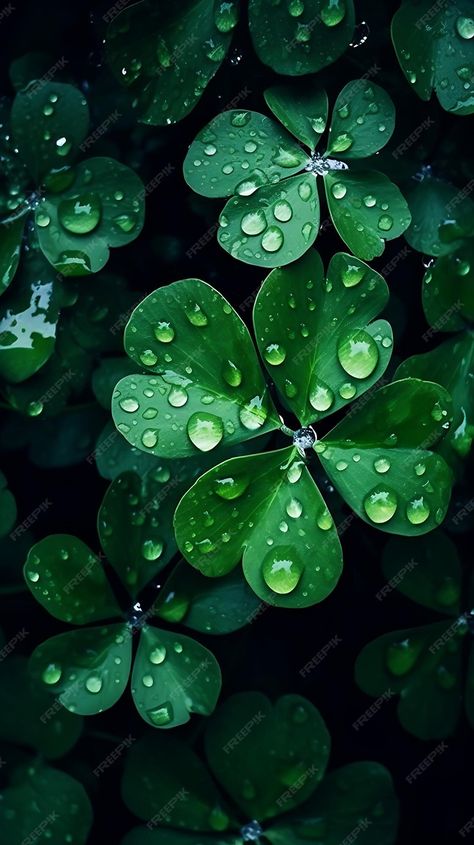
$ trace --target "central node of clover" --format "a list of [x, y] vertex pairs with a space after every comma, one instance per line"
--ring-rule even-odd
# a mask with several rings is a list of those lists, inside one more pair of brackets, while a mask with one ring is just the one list
[[263, 830], [261, 826], [258, 821], [254, 820], [249, 823], [245, 825], [241, 828], [240, 833], [244, 842], [259, 842], [259, 837], [263, 834]]
[[318, 437], [312, 427], [303, 427], [294, 432], [292, 437], [293, 443], [297, 448], [300, 453], [304, 454], [305, 450], [312, 448]]
[[314, 153], [305, 168], [306, 171], [312, 172], [318, 175], [323, 175], [330, 171], [347, 170], [348, 166], [346, 163], [335, 159], [327, 158], [318, 153]]

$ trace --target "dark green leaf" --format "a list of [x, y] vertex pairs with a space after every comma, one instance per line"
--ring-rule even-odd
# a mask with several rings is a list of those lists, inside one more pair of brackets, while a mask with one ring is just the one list
[[20, 216], [8, 223], [0, 223], [0, 295], [7, 289], [16, 272], [20, 257], [20, 252], [25, 221], [25, 216]]
[[181, 552], [192, 565], [206, 575], [215, 577], [229, 573], [242, 558], [245, 577], [256, 594], [266, 603], [287, 607], [305, 607], [321, 601], [334, 589], [342, 569], [342, 555], [336, 529], [322, 497], [294, 446], [273, 452], [230, 459], [205, 473], [184, 496], [177, 508], [175, 516], [175, 534]]
[[29, 552], [24, 572], [27, 585], [37, 601], [45, 607], [49, 613], [60, 620], [81, 625], [117, 615], [118, 606], [105, 575], [100, 559], [92, 553], [89, 547], [76, 537], [64, 534], [56, 534], [45, 538], [34, 545]]
[[440, 256], [426, 272], [423, 278], [422, 294], [424, 311], [427, 320], [435, 331], [449, 332], [462, 330], [470, 323], [474, 323], [474, 241], [463, 242], [455, 252], [446, 255]]
[[313, 152], [318, 144], [320, 138], [326, 127], [328, 115], [328, 100], [326, 92], [319, 88], [315, 88], [312, 80], [305, 88], [300, 81], [297, 85], [291, 84], [273, 86], [264, 92], [265, 101], [272, 112], [285, 127], [290, 132]]
[[10, 531], [14, 524], [17, 516], [17, 508], [15, 498], [9, 489], [7, 480], [3, 473], [0, 470], [0, 537], [5, 536]]
[[30, 659], [30, 671], [35, 682], [54, 697], [54, 704], [58, 702], [69, 711], [82, 715], [91, 715], [99, 713], [113, 706], [123, 694], [129, 678], [131, 663], [131, 631], [121, 623], [99, 628], [97, 627], [73, 630], [48, 639], [35, 649]]
[[318, 710], [306, 699], [296, 695], [285, 695], [272, 704], [265, 695], [257, 692], [236, 694], [221, 705], [207, 727], [205, 738], [206, 753], [213, 773], [248, 819], [257, 819], [261, 822], [301, 805], [313, 792], [324, 775], [330, 751], [330, 735]]
[[163, 728], [170, 728], [186, 723], [192, 713], [208, 715], [213, 711], [221, 688], [221, 673], [218, 663], [210, 651], [189, 637], [148, 626], [142, 630], [132, 674], [132, 695], [139, 713], [146, 722], [154, 727]]
[[384, 90], [369, 79], [362, 78], [349, 82], [342, 90], [335, 101], [329, 132], [327, 153], [343, 159], [355, 159], [370, 156], [385, 146], [393, 133], [395, 125], [395, 107], [390, 97]]
[[[330, 261], [325, 281], [322, 263], [318, 253], [312, 249], [298, 261], [285, 268], [273, 270], [265, 281], [255, 301], [254, 312], [255, 333], [261, 356], [287, 407], [295, 414], [303, 427], [342, 408], [355, 398], [360, 396], [382, 376], [391, 358], [392, 334], [389, 324], [381, 320], [370, 322], [385, 306], [389, 297], [388, 287], [382, 277], [356, 258], [344, 253], [337, 253]], [[365, 357], [360, 353], [364, 342], [367, 348]]]
[[359, 516], [371, 525], [392, 533], [411, 535], [426, 533], [442, 523], [449, 503], [452, 474], [444, 459], [431, 451], [452, 421], [451, 400], [446, 391], [437, 384], [409, 378], [392, 383], [370, 394], [350, 411], [338, 425], [314, 447], [333, 483], [346, 501]]
[[474, 203], [464, 189], [459, 189], [451, 184], [434, 178], [426, 178], [407, 190], [407, 198], [412, 218], [411, 224], [405, 235], [407, 241], [414, 249], [432, 256], [445, 255], [455, 250], [460, 244], [459, 239], [449, 240], [441, 238], [440, 227], [454, 221], [457, 227], [471, 229], [474, 224]]

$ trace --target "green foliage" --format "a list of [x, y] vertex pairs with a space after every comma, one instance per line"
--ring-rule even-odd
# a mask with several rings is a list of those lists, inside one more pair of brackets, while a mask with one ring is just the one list
[[322, 175], [329, 213], [339, 235], [356, 256], [369, 260], [383, 252], [385, 242], [402, 234], [410, 223], [410, 215], [405, 201], [398, 189], [385, 175], [376, 171], [352, 170], [348, 163], [377, 153], [388, 141], [394, 130], [395, 114], [392, 101], [383, 89], [363, 78], [346, 84], [335, 102], [326, 150], [322, 156], [313, 152], [326, 127], [327, 117], [327, 98], [325, 92], [314, 88], [282, 86], [267, 91], [265, 95], [269, 107], [288, 130], [310, 149], [310, 155], [273, 121], [255, 112], [233, 110], [221, 113], [200, 132], [188, 151], [184, 164], [184, 175], [191, 188], [206, 197], [231, 196], [220, 216], [218, 238], [220, 245], [234, 257], [244, 262], [266, 267], [280, 266], [296, 260], [307, 251], [317, 237], [320, 218], [320, 205], [314, 178]]

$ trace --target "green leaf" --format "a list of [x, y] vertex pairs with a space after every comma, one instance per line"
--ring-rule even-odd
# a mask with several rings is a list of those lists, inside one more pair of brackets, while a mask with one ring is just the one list
[[241, 319], [221, 294], [205, 283], [195, 279], [187, 279], [164, 287], [149, 295], [133, 313], [125, 331], [125, 346], [128, 353], [138, 366], [160, 374], [160, 378], [147, 375], [128, 376], [119, 382], [112, 401], [112, 413], [116, 426], [131, 444], [151, 454], [169, 458], [201, 455], [222, 446], [232, 445], [279, 427], [280, 422], [271, 402], [248, 330]]
[[65, 275], [84, 275], [97, 272], [105, 266], [109, 257], [109, 248], [124, 246], [136, 238], [143, 227], [145, 189], [140, 179], [134, 171], [113, 159], [105, 157], [95, 157], [80, 163], [71, 171], [72, 182], [59, 193], [48, 192], [35, 211], [35, 220], [40, 246], [48, 261], [59, 271]]
[[[128, 289], [126, 280], [118, 276], [102, 273], [98, 284], [96, 279], [81, 279], [79, 283], [79, 293], [74, 306], [69, 313], [70, 318], [69, 323], [71, 333], [80, 347], [87, 351], [96, 352], [123, 352], [122, 336], [125, 323], [137, 300], [136, 294]], [[106, 409], [110, 410], [110, 399]]]
[[444, 332], [459, 331], [466, 328], [468, 324], [474, 322], [474, 240], [462, 243], [452, 254], [440, 256], [426, 272], [423, 278], [422, 289], [423, 308], [427, 320], [435, 330]]
[[[151, 732], [134, 744], [126, 756], [122, 785], [122, 797], [129, 810], [158, 829], [157, 836], [162, 840], [161, 826], [181, 827], [193, 831], [212, 831], [220, 814], [225, 822], [221, 796], [205, 765], [190, 746], [169, 733]], [[166, 760], [166, 766], [157, 768], [156, 760]], [[155, 842], [155, 836], [148, 833], [144, 841]], [[166, 839], [173, 832], [166, 830]]]
[[337, 232], [352, 252], [361, 259], [370, 260], [383, 253], [386, 241], [399, 237], [409, 226], [411, 218], [407, 203], [398, 188], [382, 173], [375, 171], [348, 171], [327, 172], [324, 181], [329, 212]]
[[[335, 412], [360, 396], [382, 376], [391, 358], [392, 332], [389, 324], [381, 320], [370, 322], [387, 304], [389, 296], [388, 288], [382, 276], [354, 257], [344, 253], [336, 253], [330, 261], [325, 281], [322, 262], [317, 251], [312, 250], [287, 268], [276, 268], [267, 277], [256, 298], [254, 309], [255, 334], [261, 356], [286, 405], [304, 426]], [[360, 352], [360, 343], [365, 343], [367, 351], [365, 357]]]
[[402, 726], [420, 739], [431, 740], [449, 736], [455, 729], [461, 711], [461, 636], [464, 630], [460, 625], [456, 634], [456, 623], [444, 621], [419, 627], [403, 629], [385, 634], [366, 645], [359, 655], [355, 665], [355, 680], [365, 693], [377, 697], [389, 692], [399, 694], [398, 715]]
[[326, 776], [316, 792], [302, 808], [291, 814], [265, 832], [266, 838], [274, 845], [307, 845], [308, 840], [315, 841], [324, 836], [324, 845], [338, 845], [354, 836], [361, 845], [393, 845], [396, 839], [398, 816], [398, 803], [391, 776], [387, 769], [378, 763], [365, 761], [350, 764], [337, 769]]
[[[0, 704], [2, 715], [0, 722], [0, 738], [16, 744], [32, 747], [47, 758], [54, 759], [63, 756], [75, 745], [81, 734], [83, 725], [82, 719], [69, 713], [61, 707], [53, 714], [49, 712], [51, 705], [51, 697], [32, 681], [27, 671], [27, 658], [12, 656], [8, 661], [0, 663]], [[15, 636], [20, 643], [28, 633], [24, 629]]]
[[231, 32], [238, 20], [239, 9], [237, 0], [231, 0], [223, 6], [210, 0], [185, 0], [177, 5], [157, 7], [153, 2], [138, 3], [112, 17], [106, 35], [106, 50], [108, 62], [120, 82], [128, 87], [135, 98], [134, 105], [140, 113], [140, 121], [147, 124], [162, 126], [182, 120], [193, 109], [224, 59], [231, 43]]
[[275, 452], [232, 458], [205, 473], [184, 496], [176, 510], [174, 523], [177, 542], [184, 557], [203, 574], [214, 577], [224, 575], [231, 571], [243, 557], [244, 576], [256, 594], [269, 604], [287, 607], [305, 607], [321, 601], [334, 589], [342, 570], [342, 555], [336, 529], [322, 497], [303, 461], [298, 459], [296, 448], [290, 447]]
[[113, 480], [123, 472], [131, 471], [141, 473], [145, 473], [152, 469], [158, 470], [161, 468], [165, 473], [171, 470], [166, 461], [159, 461], [152, 455], [147, 455], [141, 450], [131, 446], [120, 434], [115, 427], [113, 421], [109, 421], [103, 429], [96, 442], [96, 446], [90, 457], [90, 461], [95, 460], [99, 474], [107, 480]]
[[213, 711], [221, 688], [221, 674], [219, 665], [210, 651], [189, 637], [146, 626], [141, 632], [139, 645], [135, 660], [132, 677], [132, 695], [138, 711], [144, 720], [153, 727], [170, 728], [186, 723], [192, 713], [208, 715]]
[[407, 197], [412, 219], [411, 225], [405, 234], [406, 240], [413, 249], [429, 255], [436, 256], [445, 255], [455, 250], [460, 244], [460, 239], [446, 240], [441, 237], [440, 227], [455, 222], [457, 228], [465, 228], [469, 230], [474, 226], [474, 203], [464, 189], [459, 189], [453, 185], [434, 178], [426, 178], [407, 190]]
[[270, 118], [257, 112], [244, 110], [228, 110], [221, 113], [200, 131], [188, 150], [183, 167], [184, 176], [188, 184], [196, 193], [210, 197], [227, 197], [236, 193], [245, 198], [262, 185], [272, 184], [299, 172], [309, 160], [309, 156], [280, 125]]
[[235, 694], [221, 705], [207, 727], [205, 738], [206, 753], [213, 773], [243, 812], [247, 818], [262, 821], [293, 809], [308, 799], [324, 775], [330, 751], [330, 736], [319, 712], [308, 700], [296, 695], [284, 695], [273, 705], [265, 695], [257, 692]]
[[76, 537], [64, 534], [55, 534], [45, 538], [37, 543], [31, 548], [24, 568], [25, 580], [34, 597], [54, 617], [67, 622], [81, 625], [117, 615], [119, 609], [104, 572], [100, 559], [92, 553], [89, 547]]
[[409, 378], [394, 382], [370, 394], [357, 406], [327, 435], [314, 448], [319, 453], [325, 469], [333, 483], [350, 507], [363, 519], [371, 525], [392, 533], [412, 536], [430, 531], [443, 521], [449, 502], [453, 474], [443, 459], [431, 451], [444, 433], [452, 418], [451, 401], [446, 391], [437, 384]]
[[461, 596], [461, 567], [455, 544], [440, 529], [429, 535], [408, 540], [400, 537], [391, 537], [384, 550], [383, 559], [383, 571], [390, 584], [394, 585], [403, 594], [419, 604], [442, 613], [458, 617], [461, 612], [460, 600]]
[[329, 133], [327, 154], [335, 154], [343, 160], [362, 158], [372, 155], [385, 146], [392, 135], [395, 127], [395, 107], [389, 95], [379, 86], [368, 79], [362, 78], [349, 82], [342, 90], [335, 101]]
[[470, 451], [474, 434], [474, 397], [471, 387], [471, 383], [474, 376], [474, 340], [471, 333], [467, 332], [449, 339], [427, 353], [413, 356], [402, 363], [396, 371], [396, 378], [414, 377], [421, 379], [432, 379], [444, 387], [451, 394], [454, 413], [453, 422], [445, 438], [441, 444], [441, 452], [448, 462], [455, 465], [458, 458], [466, 458]]
[[314, 174], [305, 173], [286, 180], [280, 184], [262, 187], [250, 196], [235, 196], [228, 201], [219, 218], [218, 242], [229, 253], [243, 262], [265, 267], [273, 267], [288, 263], [297, 259], [312, 245], [317, 236], [319, 227], [319, 200]]
[[25, 223], [25, 216], [20, 216], [8, 223], [0, 223], [0, 295], [6, 290], [16, 273], [20, 257], [20, 253], [24, 227]]
[[202, 633], [220, 635], [230, 633], [254, 621], [265, 608], [250, 588], [237, 567], [228, 574], [217, 579], [207, 578], [189, 566], [185, 561], [181, 561], [173, 570], [160, 592], [154, 607], [156, 615], [170, 623], [181, 623], [187, 627]]
[[82, 785], [72, 777], [64, 772], [53, 769], [38, 763], [34, 763], [14, 770], [10, 785], [4, 790], [0, 807], [0, 827], [2, 831], [2, 845], [21, 845], [40, 837], [51, 845], [62, 845], [66, 842], [70, 842], [74, 845], [85, 845], [92, 825], [93, 813], [89, 799]]
[[94, 395], [97, 401], [104, 409], [109, 410], [115, 385], [121, 378], [134, 372], [136, 368], [134, 362], [125, 357], [119, 357], [115, 358], [102, 358], [98, 363], [97, 367], [92, 374], [91, 385]]
[[174, 468], [173, 475], [162, 467], [157, 467], [143, 476], [130, 472], [120, 475], [109, 487], [100, 506], [98, 517], [98, 528], [101, 544], [107, 558], [133, 597], [164, 568], [176, 552], [176, 548], [172, 526], [172, 515], [185, 484], [180, 475], [180, 466]]
[[355, 15], [353, 0], [292, 0], [288, 3], [275, 4], [273, 0], [249, 0], [249, 25], [254, 48], [260, 60], [279, 74], [299, 75], [317, 72], [332, 63], [343, 54], [349, 45], [354, 31]]
[[21, 261], [19, 276], [14, 285], [0, 301], [0, 376], [13, 383], [23, 382], [37, 372], [51, 356], [54, 351], [61, 300], [60, 286], [54, 272], [38, 249], [31, 248]]
[[419, 97], [424, 100], [429, 100], [434, 89], [443, 109], [459, 115], [466, 115], [474, 112], [474, 91], [472, 65], [474, 58], [472, 4], [469, 0], [461, 0], [435, 5], [429, 0], [405, 0], [392, 21], [392, 38], [398, 60], [403, 72]]
[[124, 692], [130, 673], [132, 648], [131, 643], [131, 632], [123, 622], [105, 627], [97, 627], [73, 630], [48, 639], [35, 649], [30, 659], [30, 671], [34, 680], [43, 691], [47, 691], [66, 709], [80, 715], [93, 715], [109, 708], [115, 704]]
[[265, 100], [268, 107], [287, 130], [310, 149], [313, 154], [326, 127], [328, 115], [328, 100], [326, 92], [322, 89], [314, 87], [312, 80], [305, 88], [301, 82], [296, 85], [292, 84], [276, 85], [264, 91]]
[[17, 508], [15, 498], [9, 489], [7, 480], [3, 473], [0, 470], [0, 537], [3, 537], [10, 532], [16, 520], [17, 514]]
[[72, 163], [78, 154], [79, 146], [87, 132], [89, 124], [89, 110], [83, 94], [71, 85], [40, 79], [34, 81], [23, 91], [18, 92], [13, 103], [11, 115], [11, 124], [14, 141], [21, 157], [27, 165], [32, 177], [38, 185], [50, 171], [57, 171]]
[[[40, 80], [52, 67], [54, 63], [53, 57], [50, 53], [38, 51], [29, 52], [12, 61], [9, 67], [9, 75], [12, 86], [16, 91], [20, 91], [28, 86], [32, 80]], [[61, 68], [57, 68], [59, 72]]]

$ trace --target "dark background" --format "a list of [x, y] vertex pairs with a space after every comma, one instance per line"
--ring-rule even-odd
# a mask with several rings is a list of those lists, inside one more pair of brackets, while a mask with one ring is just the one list
[[[393, 775], [402, 810], [398, 843], [451, 843], [459, 840], [458, 831], [474, 813], [470, 772], [474, 748], [472, 734], [464, 715], [446, 750], [412, 786], [405, 778], [438, 743], [423, 743], [405, 732], [397, 721], [395, 696], [357, 733], [351, 725], [373, 702], [353, 682], [353, 663], [362, 646], [382, 632], [435, 620], [435, 616], [394, 591], [381, 603], [374, 596], [384, 582], [379, 560], [387, 537], [355, 519], [342, 539], [345, 556], [344, 574], [335, 592], [320, 605], [301, 611], [270, 610], [245, 629], [223, 638], [199, 637], [220, 659], [224, 681], [222, 698], [235, 691], [255, 688], [273, 696], [286, 692], [303, 693], [319, 707], [333, 738], [330, 768], [356, 760], [373, 759], [385, 764]], [[140, 126], [126, 104], [124, 93], [108, 69], [103, 58], [104, 16], [111, 4], [50, 0], [25, 2], [14, 0], [14, 12], [0, 24], [0, 95], [13, 96], [7, 73], [10, 61], [33, 49], [50, 52], [53, 62], [64, 56], [69, 61], [65, 72], [88, 96], [93, 129], [116, 107], [123, 116], [94, 148], [94, 154], [109, 153], [136, 169], [146, 183], [170, 163], [174, 168], [147, 200], [145, 229], [134, 244], [111, 253], [109, 268], [127, 277], [134, 290], [145, 293], [176, 279], [196, 276], [214, 284], [237, 308], [260, 285], [265, 271], [240, 263], [219, 248], [214, 238], [190, 260], [185, 253], [215, 221], [222, 204], [191, 195], [180, 170], [187, 148], [198, 130], [246, 86], [251, 90], [244, 107], [264, 111], [263, 90], [276, 76], [254, 56], [244, 13], [228, 56], [191, 115], [177, 125], [163, 128]], [[389, 91], [398, 109], [397, 130], [388, 147], [391, 151], [430, 114], [436, 122], [403, 161], [386, 165], [401, 186], [427, 162], [437, 174], [462, 186], [470, 143], [468, 118], [455, 118], [442, 111], [435, 100], [423, 104], [411, 91], [398, 66], [389, 35], [390, 21], [398, 2], [359, 2], [357, 19], [369, 24], [367, 43], [352, 49], [317, 77], [328, 90], [331, 103], [344, 83], [362, 75], [375, 61], [382, 69], [377, 81]], [[2, 457], [2, 464], [19, 505], [19, 522], [47, 497], [53, 503], [34, 527], [37, 538], [58, 532], [76, 534], [97, 550], [96, 513], [108, 484], [88, 462], [62, 470], [42, 470], [31, 466], [25, 451]], [[127, 692], [112, 710], [87, 720], [83, 739], [60, 764], [83, 780], [94, 804], [95, 822], [89, 843], [116, 842], [135, 821], [118, 798], [121, 764], [114, 765], [97, 781], [90, 772], [125, 735], [141, 736], [145, 728]], [[393, 369], [403, 358], [430, 348], [420, 337], [427, 328], [421, 305], [422, 256], [412, 250], [387, 277], [392, 296], [386, 315], [393, 325], [396, 339]], [[24, 619], [31, 634], [24, 647], [24, 653], [65, 627], [50, 617], [27, 592], [2, 601], [1, 623], [8, 641]], [[336, 634], [343, 640], [305, 680], [298, 671]], [[331, 226], [316, 241], [325, 264], [342, 245]], [[405, 246], [403, 238], [388, 244], [384, 255], [372, 264], [379, 271]], [[178, 733], [190, 739], [200, 735], [205, 720], [196, 717]], [[329, 507], [343, 516], [348, 512], [327, 485], [324, 491]], [[466, 493], [461, 485], [454, 494], [453, 513], [461, 506]], [[467, 561], [469, 543], [457, 535], [460, 550]], [[318, 430], [319, 437], [336, 421], [332, 419]], [[251, 311], [241, 312], [248, 323]]]

